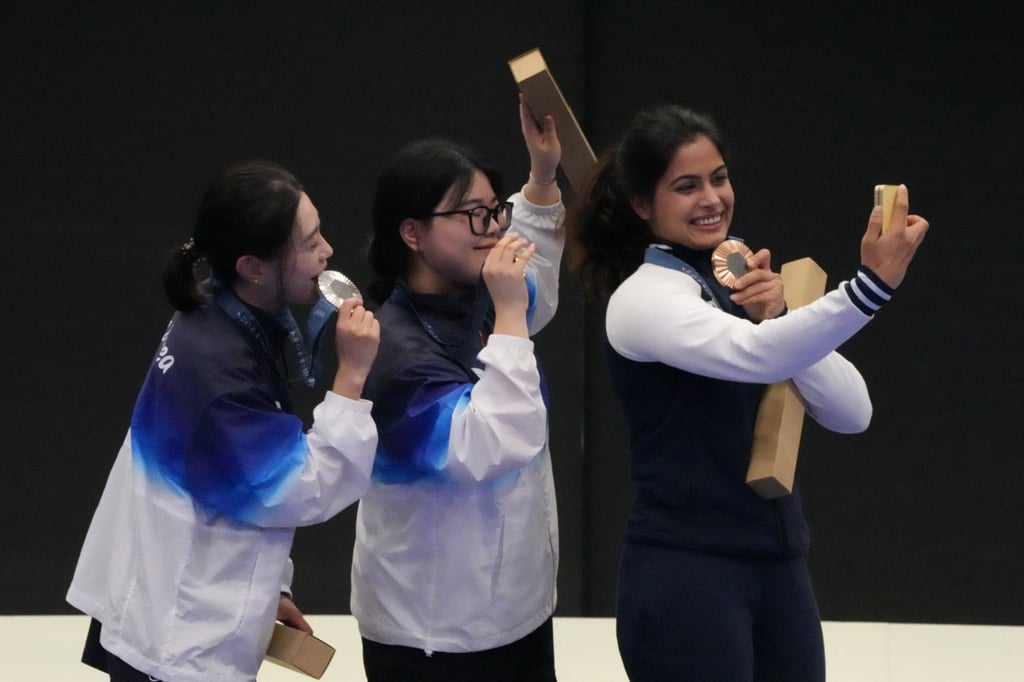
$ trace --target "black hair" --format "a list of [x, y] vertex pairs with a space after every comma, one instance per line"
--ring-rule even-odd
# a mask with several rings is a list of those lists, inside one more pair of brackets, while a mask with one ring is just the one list
[[495, 169], [481, 159], [471, 149], [442, 138], [430, 138], [411, 143], [403, 148], [388, 162], [378, 180], [373, 203], [373, 232], [367, 251], [369, 262], [376, 276], [367, 289], [371, 299], [381, 303], [387, 300], [397, 280], [408, 275], [411, 251], [401, 238], [399, 227], [405, 219], [427, 219], [446, 197], [452, 197], [452, 205], [459, 205], [469, 191], [476, 171], [481, 171], [489, 181], [496, 194], [501, 195], [500, 178]]
[[171, 253], [165, 266], [163, 279], [166, 296], [176, 309], [184, 311], [193, 310], [205, 301], [199, 288], [194, 266], [198, 258], [206, 259], [212, 276], [222, 285], [230, 287], [237, 279], [236, 262], [242, 255], [252, 255], [265, 260], [273, 260], [283, 255], [288, 247], [303, 189], [293, 174], [273, 162], [257, 160], [236, 164], [223, 171], [206, 189], [199, 203], [192, 239]]
[[605, 302], [617, 286], [641, 264], [645, 248], [654, 238], [649, 226], [632, 208], [631, 199], [652, 201], [659, 181], [667, 170], [679, 147], [691, 143], [701, 136], [708, 138], [725, 158], [724, 143], [716, 125], [710, 117], [676, 105], [660, 105], [643, 110], [636, 115], [617, 147], [603, 153], [587, 181], [569, 204], [566, 221], [567, 238], [571, 269], [578, 272], [587, 296]]

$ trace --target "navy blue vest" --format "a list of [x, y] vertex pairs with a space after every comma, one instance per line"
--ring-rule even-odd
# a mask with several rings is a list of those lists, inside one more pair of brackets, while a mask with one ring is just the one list
[[[787, 557], [805, 553], [810, 539], [796, 486], [792, 495], [774, 500], [763, 500], [745, 484], [757, 409], [765, 386], [713, 379], [662, 364], [631, 361], [615, 352], [605, 340], [612, 386], [621, 402], [630, 433], [632, 477], [637, 491], [627, 528], [627, 540], [731, 555], [761, 557]], [[707, 282], [720, 307], [727, 313], [746, 318], [743, 308], [729, 301], [729, 291], [713, 278], [709, 251], [695, 251], [674, 245], [671, 254], [691, 265]]]

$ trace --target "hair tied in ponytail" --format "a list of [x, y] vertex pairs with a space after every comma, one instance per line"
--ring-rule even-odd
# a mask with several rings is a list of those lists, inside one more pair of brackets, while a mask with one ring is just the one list
[[200, 258], [198, 251], [195, 245], [194, 239], [190, 238], [181, 246], [181, 254], [183, 258], [190, 266], [194, 266]]

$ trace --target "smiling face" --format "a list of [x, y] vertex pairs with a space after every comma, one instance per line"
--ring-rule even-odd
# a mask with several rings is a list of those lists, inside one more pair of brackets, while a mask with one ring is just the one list
[[658, 182], [652, 199], [634, 198], [631, 203], [637, 214], [648, 223], [653, 234], [659, 238], [694, 249], [702, 250], [714, 248], [726, 238], [733, 212], [734, 196], [723, 157], [717, 147], [708, 137], [700, 135], [694, 141], [680, 146], [677, 150], [664, 174]]
[[[442, 216], [436, 216], [421, 220], [407, 219], [401, 226], [402, 238], [413, 253], [407, 278], [410, 288], [421, 293], [445, 293], [477, 284], [485, 259], [502, 234], [500, 222], [492, 219], [485, 235], [472, 234], [466, 213]], [[469, 209], [479, 206], [494, 207], [498, 200], [490, 182], [479, 169], [475, 174], [466, 195], [460, 200], [449, 193], [433, 211], [441, 212]]]
[[295, 303], [304, 304], [315, 303], [318, 299], [317, 277], [325, 270], [327, 260], [333, 253], [333, 249], [322, 235], [318, 211], [306, 194], [302, 192], [286, 254], [281, 260], [282, 272], [280, 279], [284, 302], [290, 304]]

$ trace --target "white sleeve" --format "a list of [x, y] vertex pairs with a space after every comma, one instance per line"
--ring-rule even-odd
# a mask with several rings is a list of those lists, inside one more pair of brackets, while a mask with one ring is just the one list
[[292, 597], [291, 585], [294, 577], [294, 563], [290, 556], [285, 563], [282, 573], [280, 592], [289, 596]]
[[324, 400], [313, 410], [314, 423], [305, 438], [308, 454], [305, 464], [297, 473], [294, 479], [284, 489], [288, 497], [268, 506], [267, 513], [260, 525], [303, 526], [322, 522], [331, 518], [361, 497], [369, 488], [371, 472], [378, 439], [376, 427], [371, 416], [372, 403], [364, 400], [352, 400], [328, 391]]
[[772, 383], [793, 377], [821, 360], [865, 325], [872, 318], [854, 305], [842, 285], [814, 302], [780, 317], [757, 324], [721, 311], [700, 298], [700, 285], [687, 274], [650, 264], [644, 264], [618, 288], [609, 301], [606, 317], [606, 329], [610, 345], [624, 357], [641, 362], [659, 362], [700, 375], [723, 380], [757, 383]]
[[528, 201], [522, 191], [508, 198], [513, 204], [512, 223], [510, 231], [517, 233], [536, 244], [537, 248], [527, 267], [527, 276], [536, 284], [536, 296], [533, 313], [528, 320], [528, 328], [531, 336], [540, 331], [554, 316], [558, 302], [560, 266], [564, 243], [564, 232], [562, 226], [565, 210], [561, 202], [548, 206], [538, 206]]
[[858, 433], [867, 429], [872, 416], [872, 406], [865, 380], [855, 366], [838, 353], [833, 352], [820, 361], [794, 376], [793, 380], [809, 415], [823, 427], [839, 433]]
[[527, 464], [545, 449], [547, 440], [547, 413], [540, 389], [540, 378], [531, 340], [493, 333], [478, 356], [484, 367], [481, 378], [473, 385], [468, 403], [452, 417], [445, 469], [454, 479], [465, 482], [478, 482], [493, 479]]

